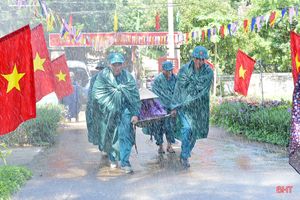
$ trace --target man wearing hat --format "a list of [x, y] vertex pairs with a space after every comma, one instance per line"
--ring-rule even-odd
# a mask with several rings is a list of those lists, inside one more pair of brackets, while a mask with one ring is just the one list
[[92, 142], [92, 143], [99, 146], [99, 150], [107, 153], [111, 164], [111, 168], [116, 168], [118, 164], [117, 160], [120, 161], [120, 167], [125, 173], [129, 173], [133, 172], [129, 159], [132, 147], [134, 144], [133, 124], [137, 122], [140, 109], [140, 99], [138, 90], [134, 79], [130, 73], [122, 67], [125, 58], [119, 53], [113, 53], [108, 56], [109, 65], [111, 66], [105, 68], [98, 74], [92, 89], [92, 100], [95, 102], [93, 106], [94, 110], [96, 110], [97, 114], [94, 119], [96, 126], [95, 134], [98, 136]]
[[171, 106], [173, 115], [177, 114], [181, 124], [180, 129], [181, 149], [180, 160], [184, 168], [190, 168], [189, 157], [191, 157], [191, 152], [197, 139], [207, 138], [209, 127], [209, 103], [210, 99], [209, 97], [211, 85], [213, 81], [213, 71], [205, 62], [208, 57], [208, 53], [206, 48], [202, 46], [196, 46], [193, 51], [192, 56], [192, 60], [183, 66], [180, 70], [177, 77], [177, 81], [172, 99], [172, 104]]
[[[154, 80], [152, 86], [152, 90], [159, 98], [160, 102], [169, 115], [171, 111], [171, 103], [174, 90], [176, 82], [176, 76], [173, 72], [173, 63], [169, 61], [162, 62], [162, 71]], [[166, 150], [170, 153], [175, 153], [172, 147], [172, 143], [175, 143], [174, 132], [175, 125], [177, 120], [173, 117], [172, 118], [168, 118], [160, 122], [154, 127], [149, 127], [150, 129], [149, 131], [154, 135], [157, 145], [159, 146], [158, 153], [161, 154], [165, 153], [163, 146], [163, 133], [165, 133], [168, 144]]]

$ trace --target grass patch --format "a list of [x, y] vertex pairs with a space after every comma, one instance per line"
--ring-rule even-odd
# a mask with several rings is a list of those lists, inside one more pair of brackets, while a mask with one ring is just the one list
[[291, 103], [284, 101], [267, 101], [263, 106], [256, 102], [250, 102], [239, 100], [233, 99], [218, 102], [214, 102], [211, 109], [211, 122], [216, 125], [222, 127], [231, 132], [237, 134], [243, 134], [249, 139], [262, 142], [265, 142], [282, 146], [287, 146], [289, 141], [290, 134], [291, 112]]
[[27, 145], [40, 146], [48, 146], [53, 144], [55, 140], [55, 136], [57, 135], [57, 129], [61, 120], [63, 119], [63, 107], [60, 105], [52, 105], [51, 104], [47, 105], [37, 106], [37, 118], [29, 120], [23, 123], [14, 131], [10, 133], [0, 137], [0, 142], [7, 144], [9, 146], [23, 146]]
[[10, 199], [10, 197], [13, 193], [18, 191], [22, 185], [24, 185], [26, 181], [30, 179], [32, 177], [32, 173], [28, 169], [24, 167], [12, 166], [1, 166], [0, 169], [0, 200], [3, 200]]

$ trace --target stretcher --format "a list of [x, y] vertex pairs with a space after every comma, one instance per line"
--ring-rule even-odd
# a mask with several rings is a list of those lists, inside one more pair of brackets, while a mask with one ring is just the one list
[[157, 96], [152, 92], [145, 88], [143, 88], [139, 90], [140, 94], [141, 104], [141, 108], [140, 113], [139, 120], [136, 124], [137, 127], [141, 127], [142, 128], [147, 127], [154, 123], [158, 122], [167, 118], [171, 116], [163, 107], [159, 101]]

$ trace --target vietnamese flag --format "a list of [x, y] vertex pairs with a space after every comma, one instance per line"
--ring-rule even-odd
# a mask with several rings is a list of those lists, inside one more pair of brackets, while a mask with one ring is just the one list
[[290, 45], [291, 51], [292, 67], [292, 71], [294, 83], [294, 85], [297, 81], [298, 75], [300, 71], [300, 35], [295, 33], [295, 32], [290, 31]]
[[44, 32], [42, 24], [40, 24], [31, 30], [31, 35], [32, 35], [31, 39], [33, 58], [35, 77], [36, 102], [40, 100], [45, 96], [54, 91], [54, 85], [52, 77], [51, 61], [50, 60], [49, 55], [44, 36]]
[[66, 60], [65, 56], [64, 54], [53, 60], [51, 64], [52, 66], [53, 73], [55, 85], [55, 91], [58, 98], [58, 99], [62, 99], [64, 97], [69, 95], [73, 93], [73, 88], [72, 83], [70, 77], [69, 71]]
[[21, 123], [29, 119], [36, 117], [36, 104], [35, 97], [34, 76], [31, 41], [31, 33], [29, 25], [24, 27], [1, 38], [0, 39], [0, 103], [0, 135], [3, 135], [15, 130]]
[[248, 89], [252, 73], [254, 69], [254, 64], [255, 66], [256, 61], [240, 50], [238, 50], [236, 61], [236, 68], [234, 82], [234, 90], [238, 93], [243, 94], [241, 95], [247, 96]]

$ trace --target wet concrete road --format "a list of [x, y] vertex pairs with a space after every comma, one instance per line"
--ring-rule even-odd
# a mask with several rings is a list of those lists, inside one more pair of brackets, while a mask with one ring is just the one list
[[[12, 198], [16, 200], [23, 199], [41, 200], [82, 199], [90, 200], [123, 199], [153, 200], [162, 199], [185, 199], [226, 200], [230, 199], [235, 200], [241, 199], [258, 200], [264, 199], [268, 200], [277, 199], [300, 200], [300, 177], [288, 163], [287, 152], [272, 146], [249, 142], [237, 136], [232, 136], [217, 128], [211, 128], [208, 139], [201, 140], [196, 143], [191, 160], [191, 167], [188, 171], [182, 170], [179, 163], [180, 143], [175, 144], [176, 154], [166, 154], [161, 157], [157, 156], [157, 148], [154, 142], [150, 141], [148, 136], [143, 135], [139, 129], [137, 133], [138, 155], [133, 148], [131, 160], [135, 173], [127, 176], [117, 169], [110, 169], [108, 160], [98, 151], [97, 147], [88, 143], [85, 122], [67, 124], [60, 134], [58, 143], [53, 147], [42, 152], [28, 165], [34, 171], [34, 177]], [[276, 193], [276, 186], [292, 186], [291, 193]]]

